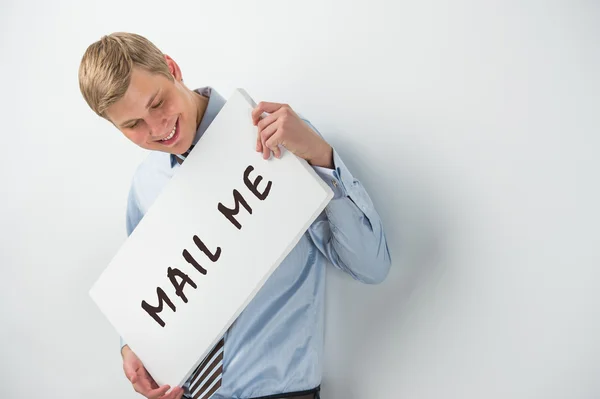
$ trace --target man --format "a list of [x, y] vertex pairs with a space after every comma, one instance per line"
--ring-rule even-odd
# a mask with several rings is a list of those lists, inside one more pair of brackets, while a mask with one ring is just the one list
[[[301, 118], [288, 105], [261, 101], [251, 115], [257, 130], [256, 152], [265, 159], [280, 158], [282, 150], [290, 151], [308, 162], [334, 191], [334, 198], [231, 326], [223, 338], [182, 387], [158, 386], [129, 347], [122, 341], [123, 370], [137, 392], [150, 399], [209, 398], [318, 398], [321, 384], [324, 311], [325, 267], [329, 262], [361, 282], [373, 284], [383, 281], [390, 267], [390, 256], [381, 220], [363, 186], [352, 175], [334, 150], [308, 120]], [[130, 189], [127, 210], [127, 234], [131, 233], [163, 188], [198, 141], [224, 104], [224, 100], [211, 86], [192, 90], [185, 85], [178, 64], [144, 37], [129, 33], [113, 33], [90, 45], [82, 58], [79, 73], [80, 89], [85, 100], [96, 113], [110, 122], [136, 145], [152, 151], [136, 170]]]

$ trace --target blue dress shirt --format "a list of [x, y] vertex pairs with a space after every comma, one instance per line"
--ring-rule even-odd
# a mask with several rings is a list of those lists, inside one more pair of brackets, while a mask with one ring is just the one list
[[[358, 180], [354, 178], [334, 149], [333, 153], [334, 169], [314, 167], [317, 173], [334, 190], [334, 198], [304, 234], [298, 243], [271, 276], [225, 334], [222, 385], [213, 397], [214, 399], [237, 398], [250, 398], [283, 393], [309, 390], [321, 384], [324, 329], [324, 308], [326, 267], [328, 263], [348, 273], [356, 280], [370, 284], [382, 282], [389, 271], [391, 260], [381, 220], [368, 194]], [[174, 155], [162, 152], [151, 152], [137, 169], [133, 177], [128, 200], [126, 220], [127, 234], [132, 232], [163, 188], [180, 166]], [[226, 101], [212, 88], [204, 87], [195, 92], [210, 98], [194, 142], [198, 141]], [[303, 119], [316, 132], [320, 134], [310, 122]]]

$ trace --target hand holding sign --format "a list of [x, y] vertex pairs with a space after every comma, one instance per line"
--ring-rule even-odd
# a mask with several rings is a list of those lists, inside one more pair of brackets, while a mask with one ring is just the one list
[[128, 346], [125, 346], [122, 351], [123, 359], [123, 368], [127, 378], [131, 383], [135, 391], [149, 399], [181, 399], [184, 392], [182, 388], [177, 387], [167, 394], [170, 387], [169, 385], [158, 386], [154, 380], [149, 374], [138, 357], [133, 352]]
[[[256, 152], [263, 152], [263, 158], [268, 159], [272, 150], [277, 159], [281, 157], [279, 144], [299, 157], [304, 159], [314, 166], [331, 168], [333, 164], [332, 158], [333, 154], [332, 147], [300, 118], [289, 105], [285, 104], [266, 102], [260, 102], [252, 111], [253, 124], [258, 127]], [[261, 120], [262, 113], [270, 114]]]

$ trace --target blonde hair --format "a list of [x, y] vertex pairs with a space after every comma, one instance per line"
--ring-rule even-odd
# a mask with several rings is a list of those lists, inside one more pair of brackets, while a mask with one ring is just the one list
[[151, 73], [161, 74], [174, 81], [163, 54], [154, 44], [144, 37], [137, 34], [124, 32], [117, 32], [105, 36], [88, 47], [82, 58], [79, 69], [79, 82], [80, 90], [86, 102], [94, 112], [107, 120], [106, 110], [123, 96], [129, 86], [133, 67], [139, 67]]

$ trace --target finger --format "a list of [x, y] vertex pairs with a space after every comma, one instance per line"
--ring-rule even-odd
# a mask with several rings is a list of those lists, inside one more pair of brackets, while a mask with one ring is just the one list
[[260, 121], [257, 126], [258, 127], [257, 132], [257, 140], [256, 151], [259, 152], [263, 152], [263, 141], [261, 135], [262, 131], [273, 123], [277, 121], [277, 116], [275, 115], [269, 115]]
[[161, 399], [181, 399], [181, 396], [182, 398], [184, 392], [183, 388], [179, 387], [175, 387], [171, 392], [160, 398]]
[[273, 123], [272, 123], [265, 129], [261, 131], [260, 136], [262, 144], [263, 159], [267, 159], [269, 158], [271, 153], [271, 149], [265, 145], [268, 139], [269, 140], [272, 135], [275, 134], [278, 128], [277, 124]]
[[258, 104], [252, 111], [251, 116], [253, 124], [254, 125], [256, 126], [260, 118], [260, 116], [262, 113], [262, 112], [258, 106]]
[[283, 104], [270, 102], [265, 102], [261, 102], [253, 109], [252, 114], [253, 121], [255, 125], [257, 124], [260, 116], [263, 112], [270, 113], [276, 112], [279, 109], [287, 105]]
[[164, 385], [161, 387], [149, 391], [143, 396], [145, 396], [149, 399], [158, 399], [163, 397], [170, 388], [170, 386], [168, 385]]
[[262, 152], [263, 148], [262, 147], [262, 142], [260, 133], [257, 134], [256, 151], [258, 152]]
[[267, 127], [278, 119], [278, 115], [276, 114], [271, 114], [261, 120], [257, 125], [259, 133]]
[[254, 125], [257, 126], [259, 122], [260, 121], [268, 116], [269, 114], [263, 111], [257, 107], [252, 112], [252, 120]]
[[276, 158], [281, 158], [281, 150], [279, 146], [281, 143], [282, 145], [280, 135], [276, 134], [274, 134], [265, 142], [265, 146], [271, 150], [272, 150]]

